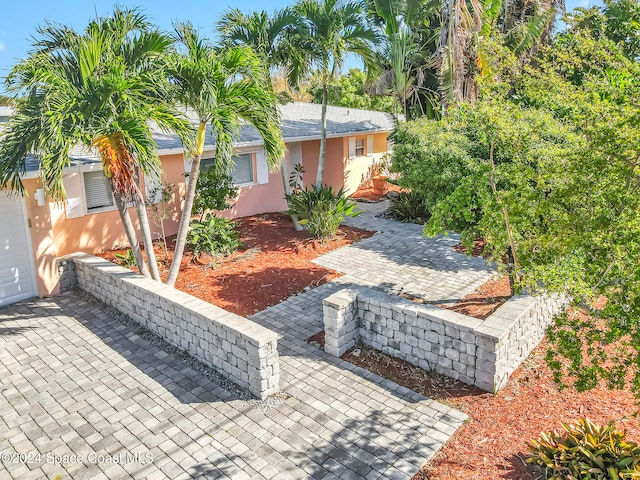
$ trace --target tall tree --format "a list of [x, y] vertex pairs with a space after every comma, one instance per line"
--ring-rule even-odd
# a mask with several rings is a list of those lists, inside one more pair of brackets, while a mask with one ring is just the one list
[[[265, 11], [255, 12], [246, 15], [237, 9], [226, 10], [217, 24], [217, 30], [220, 36], [222, 44], [229, 47], [236, 46], [250, 47], [260, 56], [271, 79], [271, 87], [278, 95], [279, 100], [283, 103], [287, 103], [295, 97], [305, 97], [298, 87], [296, 92], [291, 92], [286, 77], [282, 71], [283, 59], [290, 57], [294, 52], [284, 52], [291, 45], [284, 40], [297, 23], [298, 19], [289, 8], [275, 11], [271, 16]], [[292, 194], [289, 179], [289, 170], [286, 158], [283, 156], [281, 164], [281, 171], [285, 196]], [[296, 229], [301, 231], [303, 227], [299, 224], [297, 215], [290, 215]]]
[[400, 106], [406, 118], [423, 115], [436, 116], [439, 109], [436, 78], [431, 71], [432, 63], [430, 59], [435, 49], [435, 42], [439, 28], [439, 2], [431, 0], [371, 0], [367, 3], [369, 14], [373, 20], [384, 32], [381, 39], [380, 53], [378, 59], [383, 72], [375, 83], [376, 93], [392, 93], [394, 99]]
[[231, 9], [224, 12], [216, 25], [217, 31], [224, 46], [249, 46], [263, 59], [268, 70], [280, 66], [282, 59], [284, 42], [280, 42], [282, 38], [296, 21], [297, 17], [288, 9], [277, 10], [271, 15], [264, 11], [245, 14], [237, 9]]
[[[27, 156], [33, 152], [39, 157], [41, 178], [45, 189], [53, 199], [64, 199], [63, 169], [70, 164], [69, 151], [79, 144], [98, 152], [110, 184], [127, 237], [141, 274], [150, 275], [139, 245], [136, 232], [127, 206], [130, 202], [142, 205], [139, 222], [144, 229], [146, 214], [138, 181], [138, 169], [147, 174], [158, 172], [160, 165], [150, 125], [151, 120], [163, 130], [177, 132], [186, 139], [190, 127], [166, 101], [156, 93], [163, 82], [162, 72], [158, 68], [158, 61], [173, 41], [150, 25], [144, 15], [135, 9], [120, 9], [116, 7], [112, 15], [93, 20], [81, 34], [68, 27], [49, 23], [38, 29], [39, 36], [29, 56], [13, 68], [6, 81], [7, 91], [16, 97], [16, 114], [8, 123], [0, 149], [0, 184], [9, 184], [13, 190], [23, 191], [20, 175], [25, 172]], [[151, 265], [154, 278], [159, 279], [149, 235], [145, 235], [147, 258]]]
[[288, 56], [284, 61], [288, 68], [290, 84], [298, 84], [302, 77], [309, 74], [312, 70], [316, 70], [322, 85], [321, 134], [318, 170], [315, 184], [318, 188], [322, 185], [326, 154], [326, 137], [328, 90], [330, 82], [340, 71], [345, 59], [345, 55], [350, 53], [363, 60], [366, 67], [373, 64], [373, 48], [378, 39], [376, 31], [369, 26], [361, 4], [356, 2], [343, 2], [339, 0], [300, 0], [291, 9], [298, 20], [286, 37], [287, 46], [285, 50]]
[[175, 25], [176, 38], [179, 42], [180, 50], [167, 57], [167, 71], [174, 86], [177, 100], [194, 111], [198, 119], [198, 127], [186, 195], [179, 226], [173, 258], [166, 283], [173, 286], [178, 275], [189, 226], [207, 128], [210, 128], [215, 140], [216, 167], [229, 170], [232, 166], [233, 145], [242, 124], [250, 124], [256, 128], [263, 139], [266, 156], [271, 167], [278, 166], [284, 154], [284, 144], [281, 137], [280, 120], [276, 97], [269, 85], [268, 77], [259, 57], [249, 47], [215, 47], [188, 23], [179, 23]]
[[434, 56], [436, 62], [442, 97], [442, 103], [444, 108], [452, 104], [468, 100], [474, 101], [478, 95], [476, 76], [478, 72], [477, 63], [477, 35], [482, 25], [482, 5], [479, 0], [447, 0], [442, 9], [442, 22], [437, 50]]

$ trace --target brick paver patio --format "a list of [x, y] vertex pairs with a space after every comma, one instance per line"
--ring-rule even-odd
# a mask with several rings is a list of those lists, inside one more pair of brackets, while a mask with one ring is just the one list
[[345, 273], [337, 282], [350, 283], [372, 287], [394, 294], [402, 293], [429, 301], [441, 301], [454, 302], [472, 292], [488, 280], [495, 274], [495, 270], [482, 258], [471, 257], [454, 251], [452, 247], [459, 243], [460, 237], [456, 234], [426, 239], [423, 235], [423, 226], [395, 221], [376, 216], [387, 210], [389, 201], [376, 203], [359, 203], [358, 208], [365, 211], [357, 217], [347, 219], [344, 223], [352, 226], [379, 231], [376, 235], [352, 245], [328, 253], [313, 261], [319, 265]]
[[[375, 217], [384, 204], [367, 204], [367, 213], [349, 222], [354, 225], [383, 230], [372, 238], [321, 257], [318, 263], [347, 273], [339, 280], [294, 297], [249, 318], [280, 333], [281, 388], [289, 398], [264, 403], [233, 393], [167, 353], [106, 313], [101, 306], [87, 302], [77, 294], [25, 302], [0, 309], [0, 455], [0, 478], [29, 479], [49, 478], [98, 479], [135, 478], [155, 479], [220, 478], [270, 479], [337, 478], [349, 479], [410, 478], [435, 453], [464, 420], [466, 415], [329, 355], [304, 341], [322, 328], [322, 299], [349, 283], [370, 285], [377, 288], [439, 298], [465, 294], [493, 274], [485, 263], [451, 252], [455, 237], [423, 240], [419, 226], [399, 224]], [[27, 464], [14, 454], [42, 455]]]

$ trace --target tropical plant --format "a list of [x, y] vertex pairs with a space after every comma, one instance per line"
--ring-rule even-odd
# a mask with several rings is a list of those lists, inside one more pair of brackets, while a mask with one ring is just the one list
[[125, 253], [117, 253], [114, 255], [115, 263], [116, 263], [126, 268], [131, 268], [137, 264], [136, 259], [131, 249], [127, 249]]
[[[39, 157], [41, 178], [46, 191], [54, 199], [63, 201], [65, 194], [62, 180], [65, 168], [70, 164], [69, 151], [79, 145], [97, 151], [110, 184], [125, 232], [141, 274], [149, 275], [127, 206], [131, 201], [136, 204], [145, 244], [151, 246], [151, 236], [138, 182], [137, 169], [146, 174], [158, 174], [160, 164], [150, 125], [151, 120], [163, 130], [178, 132], [187, 146], [190, 124], [184, 121], [162, 93], [163, 77], [158, 61], [173, 41], [150, 25], [143, 14], [137, 10], [115, 8], [112, 16], [92, 20], [83, 32], [77, 32], [70, 27], [49, 23], [38, 29], [39, 36], [30, 55], [14, 67], [6, 80], [7, 91], [16, 98], [16, 114], [7, 123], [0, 149], [0, 184], [7, 185], [14, 190], [23, 191], [20, 175], [25, 171], [27, 157], [33, 152]], [[146, 248], [153, 278], [160, 279], [152, 248]]]
[[406, 118], [424, 115], [435, 118], [439, 113], [439, 100], [436, 79], [433, 73], [433, 63], [431, 57], [436, 47], [435, 42], [440, 25], [439, 2], [431, 0], [368, 0], [369, 14], [373, 20], [383, 31], [377, 61], [380, 65], [382, 73], [375, 83], [375, 91], [379, 94], [391, 93], [395, 103], [400, 106], [394, 110], [404, 113]]
[[354, 217], [363, 212], [355, 211], [355, 203], [347, 199], [342, 189], [335, 194], [333, 188], [325, 185], [318, 187], [314, 186], [308, 189], [303, 189], [286, 197], [290, 208], [288, 213], [299, 215], [301, 224], [315, 237], [325, 239], [335, 237], [339, 226], [346, 217]]
[[[245, 14], [236, 9], [227, 10], [217, 24], [217, 30], [223, 44], [227, 46], [243, 46], [251, 48], [259, 55], [271, 77], [271, 88], [275, 93], [279, 103], [287, 103], [291, 101], [308, 101], [308, 95], [301, 79], [292, 91], [283, 67], [288, 58], [296, 55], [291, 44], [285, 40], [299, 23], [299, 19], [290, 8], [274, 11], [271, 16], [264, 11]], [[281, 170], [285, 195], [291, 193], [288, 180], [289, 174], [287, 160], [283, 155], [281, 163]], [[293, 224], [299, 231], [302, 227], [297, 223], [296, 217], [292, 216]]]
[[240, 235], [236, 227], [235, 223], [227, 219], [219, 217], [214, 214], [208, 213], [203, 220], [196, 220], [191, 222], [187, 239], [187, 243], [191, 246], [196, 257], [202, 254], [219, 255], [229, 255], [237, 249], [241, 247]]
[[526, 461], [545, 468], [545, 478], [552, 480], [564, 480], [583, 479], [587, 480], [636, 479], [640, 477], [640, 446], [634, 442], [626, 440], [625, 432], [617, 430], [613, 424], [599, 426], [586, 419], [581, 419], [574, 425], [561, 424], [564, 432], [542, 433], [540, 437], [528, 444], [531, 455]]
[[254, 125], [263, 140], [267, 161], [272, 168], [280, 163], [284, 155], [284, 144], [281, 137], [280, 120], [276, 97], [271, 88], [264, 68], [258, 56], [249, 47], [231, 47], [215, 48], [188, 23], [176, 23], [175, 34], [181, 49], [168, 57], [166, 69], [174, 88], [175, 97], [180, 103], [191, 108], [197, 117], [198, 128], [185, 200], [179, 226], [173, 258], [166, 283], [173, 286], [178, 276], [191, 216], [207, 129], [211, 129], [215, 138], [215, 168], [227, 172], [232, 166], [233, 144], [243, 123]]
[[193, 212], [199, 216], [202, 222], [206, 213], [212, 211], [222, 211], [231, 207], [229, 200], [236, 197], [238, 193], [238, 188], [233, 184], [233, 180], [231, 176], [224, 172], [219, 172], [215, 167], [209, 167], [199, 175], [196, 187], [196, 193], [193, 205]]
[[252, 48], [264, 62], [268, 71], [282, 64], [284, 52], [283, 48], [285, 44], [281, 37], [287, 34], [288, 30], [296, 23], [297, 19], [290, 8], [275, 11], [271, 16], [265, 11], [246, 14], [237, 9], [230, 9], [225, 11], [216, 25], [217, 32], [223, 45], [230, 47], [235, 46], [247, 46]]
[[394, 219], [405, 223], [409, 222], [424, 225], [429, 219], [431, 215], [426, 206], [425, 200], [417, 194], [413, 192], [401, 192], [392, 198], [388, 213]]
[[368, 26], [361, 4], [356, 2], [344, 2], [340, 0], [299, 0], [292, 8], [292, 13], [298, 20], [291, 27], [286, 38], [286, 44], [283, 49], [287, 56], [283, 61], [288, 66], [289, 80], [292, 85], [297, 85], [304, 76], [315, 69], [322, 87], [321, 134], [318, 169], [315, 184], [318, 189], [322, 186], [326, 153], [326, 137], [328, 94], [330, 81], [339, 73], [347, 54], [351, 54], [362, 59], [366, 65], [371, 65], [373, 60], [373, 48], [378, 38], [376, 32]]

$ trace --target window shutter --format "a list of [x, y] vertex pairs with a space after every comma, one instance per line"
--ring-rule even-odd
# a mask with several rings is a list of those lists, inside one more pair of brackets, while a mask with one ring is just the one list
[[151, 173], [148, 175], [144, 175], [145, 196], [147, 201], [156, 204], [160, 202], [162, 198], [162, 192], [160, 191], [161, 183], [160, 177], [158, 173]]
[[114, 205], [114, 200], [108, 178], [104, 174], [103, 172], [88, 172], [84, 174], [84, 182], [87, 211], [100, 208]]
[[269, 173], [268, 166], [264, 149], [261, 149], [256, 152], [255, 156], [256, 164], [256, 175], [258, 184], [265, 184], [269, 183]]
[[366, 148], [366, 154], [369, 156], [373, 155], [374, 151], [374, 136], [372, 135], [367, 135]]
[[354, 137], [349, 137], [348, 140], [348, 150], [349, 158], [355, 158], [356, 154], [356, 138]]
[[[188, 155], [183, 155], [184, 166], [184, 170], [185, 186], [186, 188], [189, 184], [189, 175], [191, 171], [192, 163], [192, 158], [186, 156]], [[201, 173], [204, 170], [201, 163], [200, 170]], [[202, 159], [203, 162], [206, 159]]]
[[85, 205], [82, 186], [82, 173], [72, 173], [63, 177], [63, 185], [66, 192], [66, 199], [65, 204], [66, 218], [69, 219], [81, 217], [85, 215]]

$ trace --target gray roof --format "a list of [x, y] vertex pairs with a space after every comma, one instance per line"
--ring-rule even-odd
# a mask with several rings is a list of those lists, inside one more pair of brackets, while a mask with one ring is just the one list
[[[327, 106], [327, 138], [352, 134], [378, 132], [390, 132], [394, 127], [395, 121], [392, 115], [384, 112], [372, 111], [341, 107]], [[321, 105], [317, 104], [297, 102], [279, 106], [282, 117], [282, 132], [285, 142], [319, 139], [321, 134]], [[181, 149], [182, 145], [177, 135], [155, 131], [154, 136], [160, 152], [171, 150]], [[262, 140], [257, 130], [252, 125], [243, 125], [236, 143], [240, 145], [253, 144], [261, 144]], [[215, 141], [209, 129], [205, 139], [205, 149], [214, 149]], [[190, 116], [195, 124], [198, 122], [191, 111]]]
[[[391, 114], [381, 112], [340, 107], [328, 106], [327, 111], [327, 138], [379, 132], [389, 132], [394, 128], [395, 120]], [[285, 142], [289, 142], [319, 139], [321, 134], [321, 104], [302, 103], [298, 102], [279, 106], [282, 116], [282, 132]], [[181, 151], [182, 145], [177, 135], [155, 129], [154, 136], [160, 154]], [[243, 124], [236, 142], [238, 146], [262, 144], [262, 140], [258, 132], [253, 126]], [[70, 155], [72, 166], [94, 163], [99, 161], [96, 153], [82, 148], [74, 148]], [[209, 129], [205, 138], [205, 149], [210, 150], [214, 148], [215, 141]], [[27, 164], [27, 172], [35, 172], [39, 169], [36, 158], [29, 158]], [[197, 119], [192, 112], [187, 112], [193, 123], [197, 125]]]

